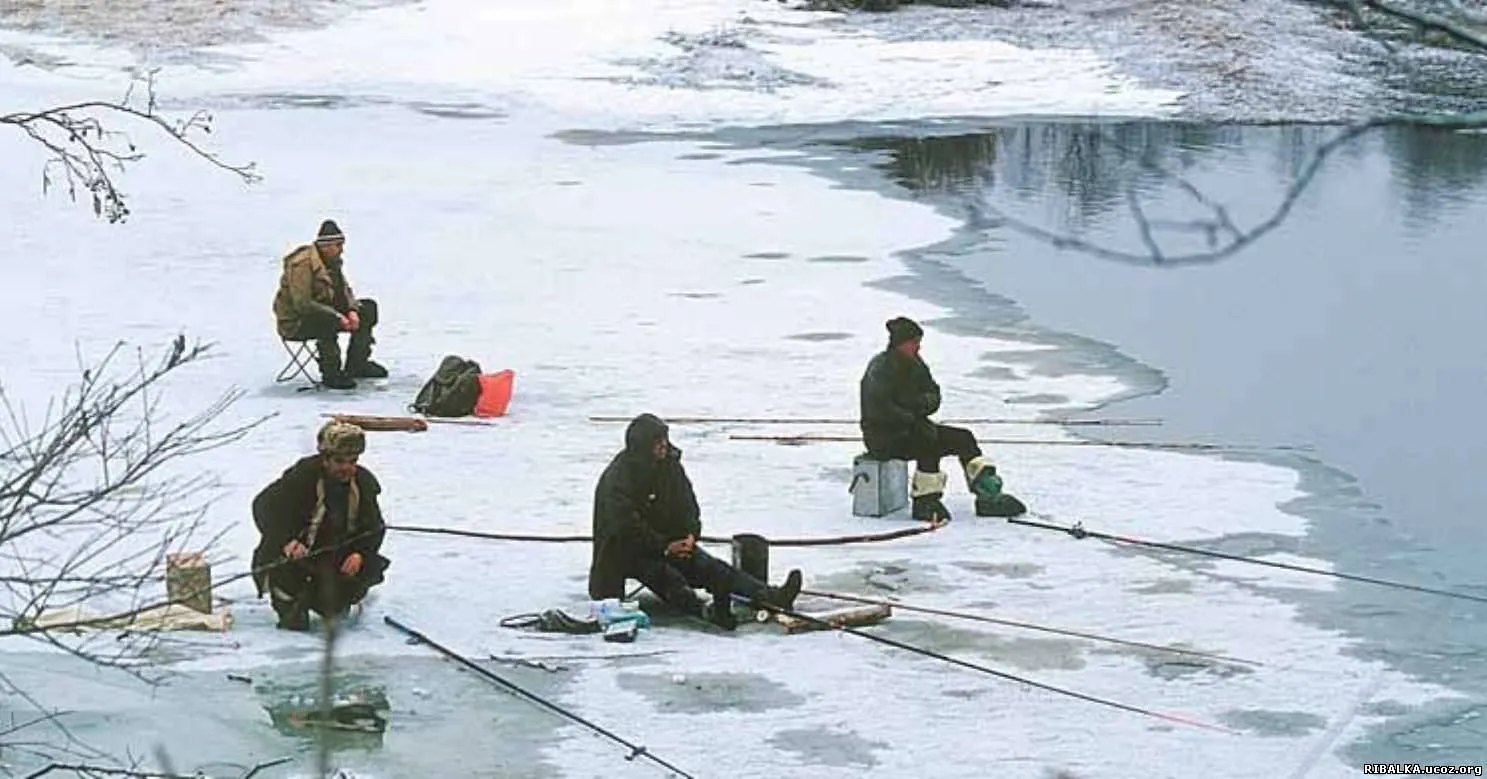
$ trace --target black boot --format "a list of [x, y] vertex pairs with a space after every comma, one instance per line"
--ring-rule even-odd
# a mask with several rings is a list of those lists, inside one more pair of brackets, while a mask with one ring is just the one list
[[712, 602], [701, 607], [702, 617], [707, 621], [725, 631], [732, 631], [736, 629], [737, 622], [729, 595], [725, 594], [714, 598]]
[[358, 363], [348, 364], [346, 372], [349, 377], [368, 379], [375, 379], [386, 378], [389, 374], [385, 367], [374, 361], [367, 359]]
[[930, 522], [951, 520], [951, 515], [941, 501], [948, 478], [945, 473], [916, 471], [911, 483], [912, 515], [915, 520]]
[[334, 337], [319, 340], [317, 344], [320, 360], [320, 368], [323, 386], [332, 389], [348, 390], [356, 387], [355, 381], [342, 370], [340, 350], [338, 340]]
[[991, 497], [979, 496], [975, 499], [975, 512], [978, 517], [996, 517], [1007, 518], [1020, 516], [1026, 512], [1026, 506], [1018, 498], [1007, 493], [1003, 492]]
[[273, 607], [278, 616], [277, 628], [285, 630], [296, 631], [307, 631], [310, 625], [308, 611], [300, 600], [282, 600], [274, 599]]
[[802, 572], [798, 569], [792, 569], [788, 574], [783, 584], [778, 587], [768, 587], [763, 594], [763, 599], [768, 604], [785, 611], [791, 611], [803, 585]]
[[369, 332], [358, 330], [352, 334], [348, 347], [345, 372], [349, 376], [355, 378], [386, 378], [389, 374], [386, 368], [370, 359], [372, 344], [376, 342]]

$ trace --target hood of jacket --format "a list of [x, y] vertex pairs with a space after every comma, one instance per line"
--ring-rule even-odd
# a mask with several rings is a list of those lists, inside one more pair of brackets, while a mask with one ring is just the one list
[[637, 467], [643, 472], [652, 472], [659, 466], [652, 453], [653, 443], [660, 438], [667, 441], [668, 459], [680, 459], [681, 450], [669, 442], [669, 426], [654, 414], [644, 413], [632, 419], [626, 429], [624, 455], [633, 467]]

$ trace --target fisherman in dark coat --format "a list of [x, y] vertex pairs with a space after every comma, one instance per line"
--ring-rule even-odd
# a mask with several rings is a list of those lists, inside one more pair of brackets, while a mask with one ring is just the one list
[[[382, 582], [389, 561], [379, 553], [386, 529], [377, 498], [382, 488], [372, 473], [357, 463], [366, 446], [364, 430], [350, 423], [333, 420], [319, 430], [317, 454], [301, 458], [254, 498], [251, 511], [262, 538], [253, 555], [254, 578], [260, 598], [267, 590], [282, 629], [306, 630], [309, 609], [325, 618], [343, 614], [350, 606], [361, 602], [370, 588]], [[280, 562], [266, 571], [258, 569]]]
[[[593, 518], [593, 553], [588, 587], [591, 600], [622, 598], [626, 578], [634, 578], [670, 605], [726, 629], [735, 628], [730, 594], [790, 610], [803, 583], [800, 570], [791, 570], [783, 586], [775, 588], [713, 557], [696, 545], [701, 532], [699, 504], [681, 461], [681, 450], [670, 443], [667, 424], [652, 414], [641, 414], [631, 421], [625, 433], [625, 450], [615, 455], [597, 482]], [[714, 602], [705, 606], [694, 591], [698, 586], [711, 592]]]
[[887, 322], [889, 335], [888, 348], [871, 359], [860, 382], [861, 426], [865, 446], [870, 456], [879, 460], [896, 459], [917, 461], [911, 486], [912, 516], [925, 522], [951, 519], [941, 499], [948, 480], [938, 465], [946, 454], [959, 458], [969, 490], [974, 494], [976, 515], [1010, 517], [1025, 513], [1026, 507], [1016, 498], [1002, 491], [1003, 482], [969, 430], [935, 423], [929, 418], [940, 409], [941, 390], [919, 353], [924, 330], [909, 318], [897, 317]]

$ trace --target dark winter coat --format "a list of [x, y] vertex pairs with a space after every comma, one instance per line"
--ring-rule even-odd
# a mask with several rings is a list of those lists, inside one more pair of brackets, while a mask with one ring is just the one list
[[[260, 542], [254, 553], [252, 566], [255, 570], [280, 560], [284, 545], [296, 538], [313, 552], [331, 548], [344, 541], [344, 545], [322, 556], [336, 567], [354, 551], [364, 559], [358, 577], [369, 586], [382, 581], [382, 573], [391, 562], [379, 554], [386, 531], [377, 496], [382, 492], [379, 483], [370, 470], [358, 466], [353, 480], [347, 485], [339, 485], [325, 475], [322, 456], [312, 455], [299, 460], [255, 496], [252, 505], [253, 518], [260, 533]], [[267, 589], [266, 574], [256, 574], [254, 578], [260, 597]]]
[[939, 410], [941, 399], [940, 389], [924, 360], [891, 348], [874, 356], [868, 364], [860, 383], [860, 424], [866, 448], [875, 457], [906, 457], [914, 440], [933, 440], [934, 426], [928, 417]]
[[655, 416], [644, 414], [632, 421], [626, 431], [626, 449], [614, 456], [600, 477], [595, 490], [593, 520], [593, 550], [589, 581], [589, 595], [594, 600], [622, 597], [625, 580], [636, 570], [638, 562], [664, 556], [668, 544], [676, 540], [701, 533], [700, 510], [692, 485], [681, 463], [681, 450], [669, 444], [667, 457], [658, 463], [652, 456], [653, 441], [667, 434], [668, 427]]

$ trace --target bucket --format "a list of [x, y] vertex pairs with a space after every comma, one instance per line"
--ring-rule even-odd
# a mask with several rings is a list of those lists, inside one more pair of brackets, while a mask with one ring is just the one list
[[513, 393], [514, 385], [514, 371], [506, 369], [494, 373], [480, 374], [478, 378], [480, 391], [473, 413], [475, 417], [497, 417], [505, 415]]
[[768, 582], [769, 564], [769, 548], [767, 539], [757, 534], [737, 534], [732, 537], [732, 557], [733, 567], [763, 582]]

